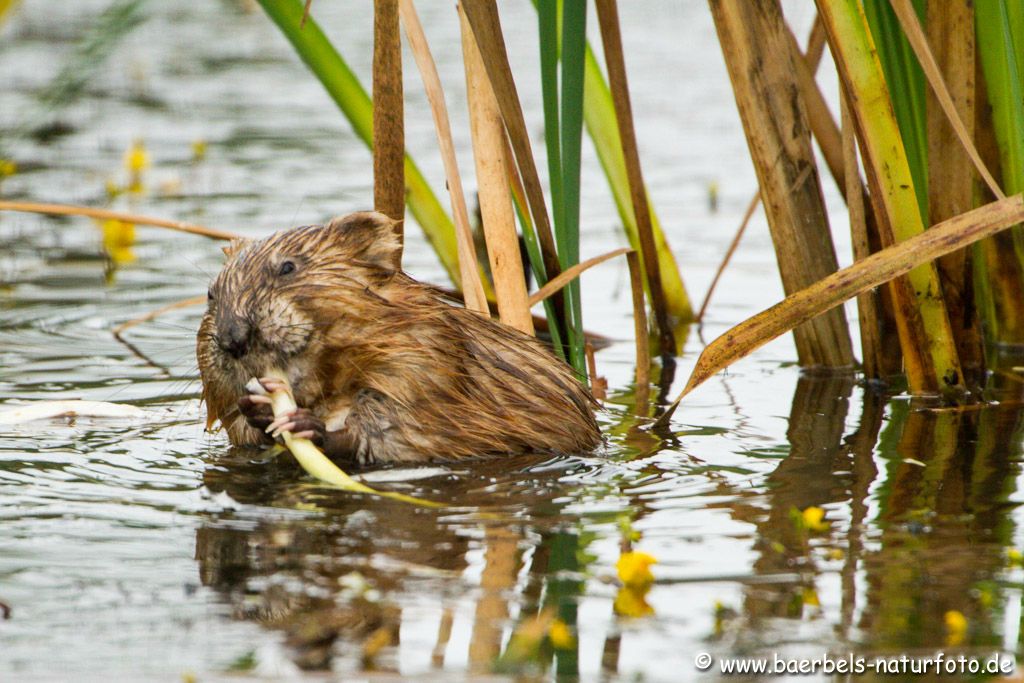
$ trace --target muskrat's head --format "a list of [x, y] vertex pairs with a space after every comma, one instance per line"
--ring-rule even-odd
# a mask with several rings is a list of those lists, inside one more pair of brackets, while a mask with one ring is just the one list
[[198, 341], [199, 364], [205, 380], [210, 369], [242, 378], [267, 372], [269, 368], [287, 366], [290, 360], [304, 352], [333, 322], [328, 312], [345, 292], [362, 292], [390, 279], [400, 269], [401, 239], [398, 223], [377, 212], [361, 212], [334, 219], [326, 225], [304, 226], [282, 231], [260, 240], [242, 240], [225, 250], [229, 259], [208, 290], [208, 309], [202, 321]]

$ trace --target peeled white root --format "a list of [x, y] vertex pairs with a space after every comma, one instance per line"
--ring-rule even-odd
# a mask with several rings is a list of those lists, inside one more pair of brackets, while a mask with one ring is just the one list
[[[397, 493], [378, 491], [353, 479], [329, 460], [317, 446], [307, 438], [301, 438], [288, 431], [277, 430], [274, 434], [280, 436], [289, 450], [307, 473], [324, 482], [345, 490], [376, 495], [428, 507], [444, 507], [440, 504]], [[297, 408], [284, 373], [279, 371], [267, 372], [267, 377], [275, 379], [281, 385], [269, 394], [275, 422], [286, 424], [285, 418]], [[258, 379], [252, 378], [246, 386], [248, 392], [259, 395], [268, 395], [267, 391]]]
[[56, 400], [52, 401], [40, 401], [6, 410], [0, 411], [0, 424], [13, 425], [36, 420], [66, 417], [115, 418], [139, 418], [148, 415], [145, 411], [132, 405], [86, 400]]

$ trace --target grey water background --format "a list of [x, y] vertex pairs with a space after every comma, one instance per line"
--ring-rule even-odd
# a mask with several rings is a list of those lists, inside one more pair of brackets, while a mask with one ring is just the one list
[[[0, 216], [0, 409], [33, 400], [77, 398], [134, 403], [150, 412], [147, 420], [48, 421], [0, 428], [0, 601], [12, 607], [11, 619], [0, 622], [0, 679], [206, 680], [224, 675], [300, 677], [305, 669], [446, 680], [485, 674], [516, 626], [547, 603], [577, 622], [578, 649], [557, 661], [560, 672], [588, 680], [698, 680], [694, 656], [815, 656], [825, 652], [923, 652], [945, 647], [1018, 650], [1022, 570], [1008, 558], [1021, 541], [1019, 414], [1012, 401], [965, 416], [921, 411], [904, 398], [888, 399], [843, 378], [801, 377], [789, 337], [773, 342], [686, 398], [666, 442], [631, 429], [632, 326], [625, 262], [612, 261], [584, 275], [585, 326], [614, 340], [596, 359], [612, 393], [601, 419], [610, 437], [606, 452], [585, 457], [523, 459], [374, 474], [386, 486], [453, 505], [437, 513], [312, 486], [290, 463], [230, 448], [222, 435], [205, 433], [193, 349], [200, 308], [178, 309], [125, 334], [131, 348], [112, 338], [111, 327], [165, 304], [201, 294], [222, 260], [216, 243], [140, 226], [134, 260], [106, 278], [99, 233], [90, 221], [5, 213]], [[107, 181], [125, 182], [124, 153], [134, 140], [143, 140], [151, 161], [144, 194], [117, 198], [113, 206], [255, 235], [371, 206], [371, 156], [277, 30], [252, 2], [144, 3], [145, 21], [127, 36], [74, 100], [51, 110], [38, 102], [107, 2], [24, 2], [0, 29], [0, 150], [20, 168], [0, 185], [2, 198], [103, 205]], [[698, 304], [757, 184], [705, 3], [619, 3], [645, 179], [692, 296]], [[719, 289], [703, 328], [690, 330], [670, 396], [678, 391], [704, 342], [782, 297], [770, 241], [759, 213]], [[464, 179], [473, 187], [458, 25], [451, 3], [419, 2], [419, 11], [444, 82]], [[510, 53], [541, 168], [543, 153], [534, 10], [527, 1], [500, 3]], [[616, 617], [614, 576], [623, 514], [643, 535], [636, 548], [657, 556], [650, 617]], [[370, 4], [316, 0], [313, 14], [367, 85], [372, 45]], [[618, 218], [590, 143], [584, 140], [583, 253], [588, 257], [624, 244]], [[444, 191], [443, 171], [421, 83], [406, 53], [407, 145], [435, 189]], [[415, 225], [409, 222], [404, 266], [418, 278], [444, 283], [445, 275]], [[810, 506], [824, 507], [828, 530], [801, 536], [790, 514]], [[802, 38], [814, 16], [808, 3], [786, 2], [787, 15]], [[951, 610], [967, 616], [964, 642], [954, 644], [943, 617]], [[383, 628], [396, 642], [367, 658], [366, 639]], [[830, 178], [823, 182], [841, 236], [843, 212]], [[1020, 403], [1011, 372], [993, 383]], [[205, 140], [206, 158], [193, 163], [192, 144]], [[837, 238], [841, 263], [850, 261], [848, 239]], [[711, 211], [707, 193], [718, 185], [719, 209]]]

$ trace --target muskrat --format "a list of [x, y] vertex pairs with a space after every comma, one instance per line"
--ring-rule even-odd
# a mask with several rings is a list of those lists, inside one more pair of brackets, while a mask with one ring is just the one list
[[[228, 262], [213, 281], [197, 338], [197, 355], [210, 427], [220, 419], [233, 445], [271, 444], [270, 432], [288, 431], [313, 440], [331, 459], [371, 463], [410, 462], [532, 452], [577, 453], [594, 449], [602, 440], [593, 410], [594, 400], [572, 372], [537, 339], [457, 305], [435, 287], [417, 281], [401, 270], [401, 235], [396, 222], [379, 213], [361, 211], [326, 223], [280, 231], [264, 239], [240, 241], [227, 250]], [[274, 421], [266, 398], [245, 389], [250, 378], [265, 376], [274, 367], [286, 373], [299, 409], [283, 420]], [[261, 382], [272, 390], [272, 379]]]

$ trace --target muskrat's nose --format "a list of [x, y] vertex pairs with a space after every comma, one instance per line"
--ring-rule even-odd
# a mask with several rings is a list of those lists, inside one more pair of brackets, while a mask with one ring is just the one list
[[238, 359], [242, 357], [247, 353], [250, 346], [251, 334], [251, 328], [245, 321], [239, 320], [234, 320], [223, 326], [218, 337], [218, 344], [221, 349], [233, 358]]

